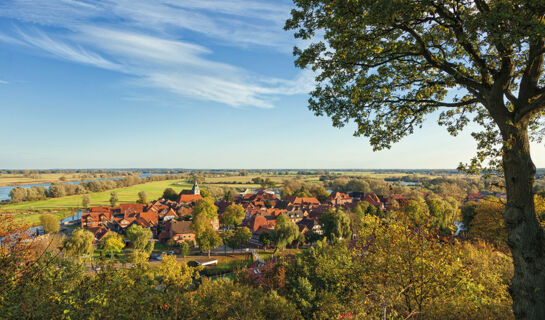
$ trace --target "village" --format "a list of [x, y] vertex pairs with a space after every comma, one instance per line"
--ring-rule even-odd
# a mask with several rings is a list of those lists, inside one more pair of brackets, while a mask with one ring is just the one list
[[[263, 235], [274, 230], [279, 216], [283, 215], [297, 226], [299, 232], [304, 238], [300, 243], [309, 242], [309, 239], [316, 239], [324, 236], [319, 220], [325, 212], [338, 210], [351, 211], [359, 204], [364, 203], [366, 207], [372, 207], [374, 212], [378, 213], [405, 206], [411, 200], [400, 194], [392, 194], [387, 197], [373, 193], [355, 192], [344, 193], [333, 191], [322, 202], [315, 197], [302, 197], [291, 195], [281, 198], [277, 188], [263, 188], [247, 189], [233, 196], [232, 199], [218, 198], [214, 203], [217, 213], [208, 219], [209, 226], [215, 233], [221, 233], [231, 228], [246, 227], [251, 233], [251, 238], [238, 245], [247, 248], [265, 248], [268, 243], [263, 241]], [[111, 233], [124, 234], [127, 229], [134, 225], [151, 230], [155, 242], [178, 245], [184, 243], [190, 244], [193, 248], [198, 246], [196, 233], [193, 223], [193, 212], [196, 204], [204, 199], [197, 181], [191, 190], [181, 190], [175, 201], [163, 198], [147, 203], [123, 203], [113, 207], [102, 206], [89, 208], [81, 217], [81, 228], [93, 233], [95, 243], [100, 243]], [[234, 223], [222, 223], [222, 217], [230, 206], [243, 209], [244, 215]], [[477, 202], [488, 196], [504, 199], [505, 194], [480, 192], [478, 193], [469, 193], [462, 203]], [[463, 230], [463, 225], [456, 225]]]

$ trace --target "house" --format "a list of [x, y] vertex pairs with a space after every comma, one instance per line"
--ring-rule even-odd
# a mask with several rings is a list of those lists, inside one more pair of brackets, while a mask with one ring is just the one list
[[289, 211], [285, 213], [289, 220], [295, 223], [299, 222], [300, 221], [306, 216], [306, 212], [305, 212], [301, 210], [296, 210], [294, 211]]
[[94, 240], [95, 242], [99, 242], [101, 241], [109, 234], [110, 230], [110, 229], [105, 226], [101, 225], [97, 227], [88, 227], [87, 230], [91, 232], [94, 236]]
[[276, 216], [272, 216], [263, 214], [256, 214], [251, 218], [248, 226], [253, 233], [257, 233], [258, 230], [261, 229], [271, 230], [275, 228], [276, 224]]
[[326, 201], [332, 205], [335, 206], [341, 206], [352, 202], [352, 198], [348, 195], [344, 193], [338, 192], [335, 191], [330, 194]]
[[317, 220], [318, 219], [314, 219], [306, 217], [297, 223], [300, 232], [304, 234], [308, 232], [313, 232], [321, 235], [323, 233], [321, 229], [321, 227]]
[[298, 205], [320, 205], [320, 203], [318, 199], [314, 197], [302, 197], [292, 196], [288, 196], [283, 199], [289, 203], [287, 204]]
[[177, 242], [190, 241], [195, 242], [196, 236], [194, 232], [191, 228], [191, 221], [178, 221], [174, 220], [172, 221], [168, 221], [165, 225], [165, 229], [161, 235], [160, 239], [161, 238], [165, 239], [164, 234], [165, 235], [169, 235], [165, 238], [167, 239], [172, 239]]
[[108, 227], [113, 222], [112, 218], [112, 214], [107, 207], [108, 211], [99, 211], [97, 208], [89, 212], [83, 213], [81, 217], [81, 228], [83, 229], [92, 228], [96, 228], [101, 226]]
[[365, 201], [381, 210], [384, 210], [384, 203], [380, 200], [379, 196], [373, 193], [370, 193], [366, 194], [363, 201]]

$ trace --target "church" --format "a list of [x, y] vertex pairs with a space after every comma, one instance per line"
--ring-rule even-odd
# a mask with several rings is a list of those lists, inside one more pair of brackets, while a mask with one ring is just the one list
[[200, 190], [197, 182], [195, 181], [193, 188], [190, 190], [182, 190], [179, 195], [177, 201], [179, 203], [184, 204], [188, 204], [193, 203], [203, 198], [200, 194]]

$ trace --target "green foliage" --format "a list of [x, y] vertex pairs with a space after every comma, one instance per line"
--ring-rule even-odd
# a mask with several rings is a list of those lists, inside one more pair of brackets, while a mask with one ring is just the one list
[[63, 244], [64, 249], [63, 250], [65, 256], [74, 258], [79, 259], [83, 256], [89, 256], [93, 254], [94, 248], [93, 244], [94, 236], [91, 232], [81, 229], [77, 229], [72, 232], [69, 238], [66, 239]]
[[443, 199], [435, 195], [430, 195], [426, 198], [426, 202], [432, 220], [431, 221], [432, 227], [437, 228], [444, 234], [449, 234], [453, 232], [454, 226], [454, 219], [458, 213], [458, 203], [454, 198], [450, 197]]
[[280, 214], [277, 219], [274, 231], [272, 233], [272, 241], [275, 246], [275, 250], [283, 250], [286, 246], [290, 244], [297, 239], [299, 234], [299, 230], [296, 224], [289, 220], [289, 218], [284, 214]]
[[202, 252], [204, 252], [208, 251], [208, 256], [210, 256], [210, 250], [216, 248], [222, 244], [222, 240], [220, 236], [210, 227], [208, 227], [198, 234], [196, 238], [198, 245]]
[[85, 209], [87, 209], [90, 203], [90, 199], [89, 195], [83, 195], [82, 198], [82, 207]]
[[[265, 293], [263, 290], [240, 285], [229, 281], [221, 281], [206, 282], [193, 298], [194, 308], [198, 313], [197, 319], [288, 319], [301, 319], [301, 315], [294, 305], [284, 298], [280, 296], [274, 291]], [[232, 303], [235, 298], [237, 303]]]
[[461, 208], [462, 220], [465, 227], [467, 228], [470, 226], [473, 219], [476, 213], [475, 210], [477, 206], [476, 202], [471, 201], [464, 204]]
[[244, 209], [241, 205], [237, 204], [231, 204], [233, 205], [228, 206], [220, 217], [220, 223], [227, 226], [231, 227], [235, 227], [241, 223], [245, 215], [245, 213]]
[[507, 231], [504, 224], [503, 218], [503, 214], [505, 210], [505, 205], [498, 199], [494, 198], [489, 200], [483, 200], [478, 203], [475, 208], [475, 214], [469, 226], [468, 235], [475, 238], [480, 239], [499, 246], [505, 246], [507, 243]]
[[111, 207], [115, 207], [118, 201], [119, 201], [117, 192], [113, 191], [110, 194], [110, 201], [109, 199]]
[[132, 224], [125, 232], [127, 239], [131, 241], [132, 245], [135, 250], [146, 251], [146, 247], [152, 238], [153, 234], [149, 228], [144, 228], [141, 226], [136, 224]]
[[163, 193], [161, 197], [167, 200], [176, 201], [178, 197], [178, 194], [174, 189], [170, 188], [166, 188]]
[[331, 209], [326, 212], [320, 216], [318, 221], [324, 234], [331, 240], [338, 239], [349, 238], [351, 234], [350, 221], [349, 216], [340, 209], [334, 210]]
[[182, 257], [184, 257], [190, 254], [191, 248], [191, 243], [187, 241], [183, 241], [183, 242], [179, 244], [179, 252]]
[[197, 218], [199, 215], [203, 215], [209, 221], [217, 217], [217, 211], [218, 209], [216, 205], [215, 207], [214, 201], [215, 200], [210, 197], [206, 197], [208, 198], [204, 198], [197, 201], [193, 209], [193, 219]]
[[211, 193], [206, 189], [200, 189], [200, 195], [205, 198], [210, 197], [211, 197]]
[[138, 192], [138, 198], [137, 203], [146, 204], [147, 202], [147, 193], [145, 191], [142, 191]]
[[122, 236], [114, 232], [110, 232], [103, 241], [102, 244], [102, 249], [107, 255], [109, 252], [110, 258], [113, 258], [113, 255], [122, 251], [122, 250], [125, 246]]
[[[475, 170], [488, 158], [490, 166], [497, 167], [500, 154], [500, 133], [493, 125], [506, 126], [505, 122], [493, 120], [490, 114], [518, 114], [514, 121], [531, 118], [537, 122], [533, 113], [543, 110], [543, 102], [537, 100], [542, 69], [532, 69], [534, 79], [529, 80], [529, 65], [543, 61], [543, 54], [531, 54], [543, 48], [542, 34], [545, 28], [541, 20], [544, 10], [542, 6], [524, 1], [510, 1], [496, 0], [484, 2], [456, 1], [426, 2], [402, 1], [332, 1], [295, 0], [296, 7], [284, 28], [294, 30], [296, 38], [312, 41], [305, 49], [295, 48], [296, 65], [302, 68], [311, 68], [317, 72], [317, 85], [308, 104], [317, 116], [325, 114], [332, 118], [334, 126], [341, 126], [350, 121], [356, 122], [356, 135], [368, 136], [374, 149], [387, 148], [422, 125], [426, 115], [444, 109], [438, 121], [456, 136], [471, 120], [469, 114], [474, 113], [473, 121], [482, 126], [484, 130], [473, 135], [479, 142], [479, 151], [469, 168]], [[501, 90], [493, 91], [496, 86], [502, 86]], [[524, 95], [515, 95], [527, 91]], [[485, 99], [492, 96], [496, 99]]]
[[58, 217], [54, 215], [50, 214], [42, 214], [40, 217], [40, 222], [43, 228], [45, 233], [55, 233], [60, 231], [60, 222]]
[[159, 269], [158, 276], [162, 279], [161, 283], [165, 286], [165, 290], [173, 289], [174, 290], [185, 290], [189, 289], [192, 284], [194, 279], [198, 279], [199, 277], [198, 269], [190, 267], [184, 262], [178, 262], [175, 256], [171, 255], [163, 256]]

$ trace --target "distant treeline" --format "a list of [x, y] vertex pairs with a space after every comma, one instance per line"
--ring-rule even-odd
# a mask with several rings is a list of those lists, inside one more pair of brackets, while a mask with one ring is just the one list
[[120, 179], [113, 179], [83, 182], [78, 184], [70, 183], [53, 183], [47, 188], [43, 186], [35, 186], [27, 188], [23, 187], [17, 187], [11, 190], [10, 195], [12, 202], [31, 201], [42, 200], [48, 198], [56, 198], [66, 196], [96, 192], [100, 192], [113, 189], [126, 187], [139, 184], [156, 181], [182, 179], [186, 176], [179, 174], [177, 175], [154, 175], [144, 178], [134, 175], [124, 177]]

